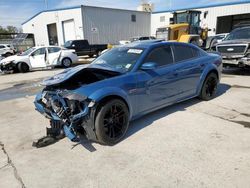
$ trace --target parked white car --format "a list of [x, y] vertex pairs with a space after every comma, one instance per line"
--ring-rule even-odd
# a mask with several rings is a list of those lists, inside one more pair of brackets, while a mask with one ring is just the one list
[[65, 67], [66, 68], [70, 67], [72, 64], [78, 61], [78, 58], [74, 50], [71, 50], [56, 46], [44, 46], [42, 47], [33, 47], [29, 49], [21, 54], [16, 55], [5, 58], [0, 61], [0, 68], [2, 72], [12, 72], [10, 71], [19, 72], [23, 72], [21, 73], [27, 72], [31, 70], [50, 67], [61, 66]]
[[15, 54], [15, 51], [13, 46], [8, 44], [0, 44], [0, 55], [3, 57], [7, 57]]

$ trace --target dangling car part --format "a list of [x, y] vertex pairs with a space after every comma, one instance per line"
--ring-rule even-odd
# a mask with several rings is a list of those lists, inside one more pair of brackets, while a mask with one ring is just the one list
[[52, 121], [56, 121], [61, 122], [62, 127], [57, 131], [61, 131], [72, 141], [78, 141], [81, 134], [85, 134], [88, 139], [102, 144], [113, 145], [120, 141], [125, 136], [130, 121], [140, 117], [148, 113], [163, 107], [198, 96], [204, 100], [210, 100], [216, 95], [216, 91], [221, 75], [221, 57], [215, 54], [210, 54], [193, 45], [173, 42], [150, 41], [146, 42], [139, 42], [112, 49], [102, 55], [89, 65], [83, 65], [69, 69], [44, 81], [43, 84], [45, 87], [41, 93], [37, 94], [35, 101], [36, 110]]

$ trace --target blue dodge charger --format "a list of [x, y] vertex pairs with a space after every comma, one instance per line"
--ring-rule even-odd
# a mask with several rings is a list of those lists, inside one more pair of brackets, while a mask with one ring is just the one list
[[50, 120], [51, 128], [47, 129], [49, 135], [57, 136], [61, 134], [66, 135], [70, 140], [75, 141], [79, 139], [79, 135], [85, 134], [88, 139], [102, 144], [113, 145], [120, 141], [126, 133], [130, 121], [156, 110], [182, 101], [197, 97], [203, 100], [209, 100], [215, 97], [217, 88], [221, 76], [222, 62], [220, 55], [208, 53], [191, 44], [171, 42], [152, 41], [134, 43], [113, 49], [108, 51], [99, 57], [89, 65], [83, 65], [69, 69], [44, 81], [43, 84], [45, 87], [42, 92], [37, 95], [35, 101], [36, 110], [38, 111]]

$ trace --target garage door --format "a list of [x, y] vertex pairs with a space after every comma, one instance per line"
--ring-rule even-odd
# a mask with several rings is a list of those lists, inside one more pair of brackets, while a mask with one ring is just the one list
[[75, 40], [76, 38], [75, 25], [74, 20], [67, 20], [69, 21], [64, 21], [63, 24], [64, 40], [64, 42], [71, 40]]

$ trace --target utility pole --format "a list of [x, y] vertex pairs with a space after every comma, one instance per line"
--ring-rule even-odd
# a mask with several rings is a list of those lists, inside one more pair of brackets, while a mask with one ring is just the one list
[[169, 6], [171, 10], [172, 8], [172, 0], [169, 0]]
[[48, 8], [48, 0], [44, 0], [45, 6], [47, 10]]

